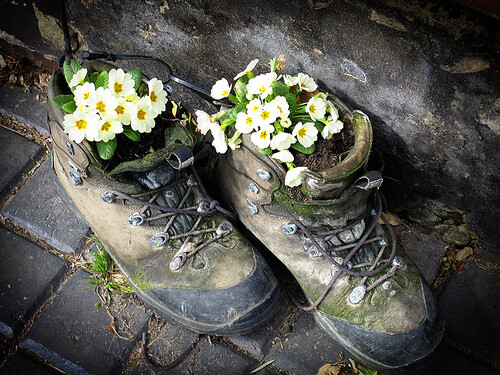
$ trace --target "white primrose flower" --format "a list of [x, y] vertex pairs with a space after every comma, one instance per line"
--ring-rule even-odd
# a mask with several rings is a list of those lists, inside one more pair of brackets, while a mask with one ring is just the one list
[[85, 106], [94, 109], [96, 102], [96, 94], [95, 85], [92, 83], [86, 82], [82, 85], [77, 86], [74, 92], [75, 103], [77, 107], [81, 107]]
[[152, 129], [155, 125], [155, 121], [154, 119], [158, 116], [151, 109], [147, 98], [143, 97], [135, 104], [133, 112], [131, 118], [131, 125], [132, 129], [140, 132], [141, 133], [150, 133]]
[[321, 133], [324, 139], [329, 139], [331, 138], [333, 134], [339, 133], [343, 128], [343, 123], [339, 120], [331, 116], [330, 115], [327, 119], [327, 123], [326, 123], [324, 128]]
[[270, 125], [264, 125], [260, 127], [258, 131], [252, 133], [251, 136], [251, 141], [257, 146], [262, 149], [269, 147], [271, 140], [271, 135], [274, 131], [274, 126]]
[[112, 139], [115, 138], [116, 134], [123, 132], [123, 127], [121, 122], [117, 119], [117, 115], [108, 115], [99, 120], [98, 124], [96, 141], [102, 141], [107, 142]]
[[210, 129], [211, 133], [213, 137], [212, 146], [214, 146], [216, 152], [223, 154], [227, 151], [228, 147], [226, 140], [226, 136], [224, 131], [223, 131], [221, 127], [216, 124], [214, 124]]
[[98, 122], [100, 117], [95, 113], [88, 113], [76, 111], [72, 114], [65, 115], [63, 123], [65, 133], [68, 133], [69, 139], [77, 143], [81, 143], [85, 139], [90, 141], [94, 141], [97, 136], [97, 132]]
[[295, 168], [288, 170], [285, 177], [285, 185], [290, 186], [288, 187], [293, 187], [301, 185], [302, 182], [301, 173], [307, 170], [307, 171], [310, 170], [306, 167], [295, 167]]
[[296, 124], [292, 134], [296, 137], [300, 144], [307, 148], [308, 147], [312, 146], [317, 139], [317, 135], [318, 131], [314, 125], [314, 123], [310, 122], [303, 124], [300, 122]]
[[285, 97], [283, 96], [278, 96], [269, 103], [271, 103], [277, 107], [280, 112], [279, 117], [282, 119], [288, 118], [288, 117], [290, 113], [289, 109], [289, 105]]
[[308, 102], [306, 106], [306, 111], [314, 121], [322, 118], [325, 116], [327, 107], [326, 103], [324, 99], [320, 97], [312, 97]]
[[109, 75], [108, 86], [114, 95], [120, 97], [127, 97], [135, 92], [134, 85], [135, 87], [135, 82], [130, 74], [126, 73], [121, 69], [113, 69], [109, 71]]
[[256, 129], [252, 116], [244, 112], [240, 112], [237, 114], [235, 127], [237, 131], [241, 132], [239, 133], [247, 134], [251, 132]]
[[284, 74], [283, 79], [286, 85], [291, 86], [299, 85], [299, 82], [298, 77], [294, 77], [289, 75], [285, 75]]
[[78, 85], [82, 85], [83, 84], [87, 74], [87, 69], [85, 68], [83, 68], [74, 74], [69, 84], [69, 86], [70, 88]]
[[252, 115], [255, 125], [260, 127], [266, 125], [271, 124], [275, 122], [280, 113], [280, 112], [277, 106], [271, 102], [267, 103]]
[[148, 83], [149, 95], [146, 97], [149, 99], [149, 103], [152, 111], [159, 115], [166, 109], [166, 104], [168, 100], [167, 97], [167, 92], [162, 88], [164, 87], [162, 82], [156, 78], [152, 78]]
[[234, 78], [235, 81], [244, 75], [250, 73], [255, 67], [259, 60], [260, 59], [254, 59], [256, 60], [252, 60], [247, 66], [245, 70], [237, 74]]
[[284, 126], [282, 127], [287, 128], [291, 126], [292, 124], [291, 120], [288, 118], [283, 118], [285, 119], [281, 119], [280, 122], [281, 126]]
[[210, 115], [205, 112], [201, 110], [198, 110], [194, 113], [197, 117], [197, 126], [201, 134], [206, 135], [207, 133], [211, 128], [213, 125], [219, 126], [218, 122], [214, 121], [214, 119]]
[[309, 76], [309, 75], [302, 73], [298, 73], [297, 77], [299, 86], [300, 86], [301, 90], [307, 91], [308, 92], [312, 92], [316, 90], [317, 89], [317, 85], [314, 80], [314, 79]]
[[130, 102], [134, 104], [135, 104], [142, 98], [137, 94], [138, 93], [134, 91], [132, 94], [125, 97], [126, 101]]
[[288, 150], [282, 150], [270, 156], [275, 159], [276, 159], [282, 163], [291, 162], [293, 162], [294, 158], [293, 154]]
[[99, 87], [95, 92], [95, 105], [93, 109], [99, 113], [103, 117], [108, 114], [113, 113], [117, 106], [118, 106], [118, 102], [109, 89], [104, 89], [103, 87]]
[[130, 125], [131, 119], [131, 117], [134, 111], [134, 105], [133, 103], [126, 100], [126, 98], [118, 98], [117, 101], [117, 107], [113, 110], [116, 112], [118, 121], [125, 125]]
[[338, 110], [332, 102], [328, 100], [326, 100], [327, 108], [326, 112], [334, 119], [332, 120], [337, 120], [339, 116], [339, 114]]
[[246, 106], [247, 112], [251, 117], [255, 117], [259, 112], [261, 110], [262, 104], [259, 99], [255, 98], [256, 99], [252, 99]]
[[219, 100], [224, 98], [228, 96], [232, 87], [225, 78], [222, 78], [213, 85], [211, 90], [211, 94], [210, 94], [214, 99]]
[[277, 78], [277, 74], [274, 72], [269, 72], [271, 73], [262, 74], [255, 77], [249, 80], [247, 87], [248, 94], [256, 95], [260, 95], [261, 99], [265, 99], [272, 91], [272, 85]]
[[240, 147], [240, 145], [242, 142], [243, 141], [239, 138], [233, 141], [232, 138], [228, 140], [228, 146], [233, 150], [235, 150]]
[[292, 134], [285, 132], [280, 132], [280, 133], [272, 137], [272, 139], [270, 145], [272, 149], [277, 150], [287, 150], [290, 148], [291, 144], [296, 143], [296, 139]]

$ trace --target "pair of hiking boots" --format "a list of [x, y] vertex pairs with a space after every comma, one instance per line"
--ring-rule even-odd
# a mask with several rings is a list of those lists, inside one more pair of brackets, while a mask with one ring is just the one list
[[[432, 293], [414, 265], [397, 245], [389, 223], [383, 224], [382, 205], [378, 190], [382, 180], [379, 170], [367, 171], [372, 141], [371, 125], [367, 117], [359, 111], [352, 111], [339, 101], [335, 101], [343, 122], [354, 131], [355, 145], [340, 164], [321, 172], [304, 172], [303, 192], [308, 198], [301, 201], [293, 198], [284, 183], [286, 171], [278, 161], [262, 154], [244, 135], [240, 148], [219, 156], [212, 180], [225, 207], [234, 212], [243, 225], [289, 269], [301, 287], [316, 321], [343, 352], [371, 368], [386, 371], [417, 368], [428, 359], [441, 340], [443, 332]], [[53, 142], [52, 163], [63, 193], [90, 225], [140, 298], [161, 316], [198, 332], [223, 335], [245, 334], [265, 324], [278, 308], [282, 291], [272, 270], [250, 241], [238, 230], [236, 218], [207, 192], [196, 169], [196, 137], [180, 122], [171, 123], [164, 131], [165, 145], [145, 157], [121, 163], [106, 172], [93, 147], [86, 141], [75, 143], [65, 134], [63, 125], [64, 111], [52, 105], [51, 99], [68, 91], [62, 71], [55, 71], [49, 86], [49, 124]], [[115, 67], [107, 62], [94, 61], [85, 65], [90, 72]]]

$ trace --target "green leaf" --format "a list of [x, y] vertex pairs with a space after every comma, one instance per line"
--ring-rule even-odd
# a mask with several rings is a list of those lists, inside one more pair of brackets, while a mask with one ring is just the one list
[[246, 110], [246, 105], [245, 103], [241, 103], [235, 107], [228, 110], [228, 113], [233, 120], [236, 120], [237, 116], [238, 113]]
[[77, 107], [76, 108], [76, 104], [73, 99], [72, 101], [65, 103], [62, 107], [63, 110], [70, 114], [71, 114], [76, 111]]
[[302, 153], [305, 154], [312, 154], [315, 150], [316, 147], [315, 144], [314, 144], [307, 148], [298, 142], [295, 143], [290, 146], [297, 151]]
[[269, 155], [273, 152], [272, 151], [271, 147], [268, 147], [264, 149], [258, 148], [259, 152], [265, 155]]
[[246, 96], [248, 92], [247, 87], [248, 77], [249, 76], [245, 75], [239, 79], [238, 80], [235, 85], [235, 88], [234, 88], [237, 100], [241, 103], [248, 103], [248, 98], [247, 100]]
[[63, 65], [63, 70], [65, 78], [68, 84], [71, 82], [73, 75], [77, 72], [82, 69], [82, 67], [79, 63], [74, 60], [71, 60], [71, 63], [68, 65], [65, 61]]
[[94, 83], [95, 83], [100, 73], [98, 72], [94, 72], [90, 75], [89, 82]]
[[375, 370], [370, 369], [358, 363], [356, 365], [359, 371], [364, 375], [377, 375], [377, 371]]
[[106, 71], [102, 71], [98, 76], [95, 82], [95, 87], [96, 89], [99, 87], [108, 88], [109, 76], [108, 72]]
[[293, 93], [289, 93], [285, 95], [285, 97], [289, 106], [290, 115], [289, 116], [290, 118], [293, 117], [296, 112], [297, 106], [297, 101], [296, 97]]
[[137, 69], [134, 69], [127, 72], [130, 74], [135, 83], [134, 88], [136, 90], [138, 90], [142, 80], [142, 75], [141, 71]]
[[132, 129], [124, 129], [123, 132], [124, 135], [130, 139], [137, 142], [138, 141], [140, 140], [140, 132], [137, 131]]
[[266, 367], [270, 365], [275, 362], [275, 358], [264, 363], [253, 370], [248, 374], [251, 375], [257, 373]]
[[277, 96], [286, 96], [288, 93], [289, 95], [289, 87], [281, 82], [277, 81], [278, 82], [274, 82], [272, 86], [273, 88], [273, 93]]
[[229, 117], [230, 118], [226, 118], [221, 124], [222, 129], [226, 129], [229, 126], [233, 125], [235, 122], [235, 120], [233, 118]]
[[52, 103], [57, 107], [63, 109], [63, 106], [67, 103], [73, 101], [74, 101], [74, 95], [58, 95], [52, 99]]
[[104, 160], [108, 160], [111, 159], [114, 154], [115, 151], [117, 146], [117, 142], [116, 138], [114, 138], [108, 141], [109, 142], [100, 141], [96, 143], [98, 152], [100, 157]]

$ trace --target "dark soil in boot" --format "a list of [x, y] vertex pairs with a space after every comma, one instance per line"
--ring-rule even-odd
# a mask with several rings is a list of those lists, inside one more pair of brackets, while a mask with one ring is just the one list
[[[355, 139], [353, 129], [345, 128], [339, 133], [334, 135], [329, 139], [319, 139], [316, 143], [316, 149], [314, 153], [307, 155], [296, 151], [294, 157], [295, 157], [294, 162], [297, 167], [302, 166], [306, 166], [310, 171], [319, 172], [333, 167], [341, 162], [341, 156], [351, 150], [354, 145]], [[291, 194], [293, 198], [299, 201], [305, 201], [309, 198], [303, 194], [301, 190], [301, 186], [291, 188]]]

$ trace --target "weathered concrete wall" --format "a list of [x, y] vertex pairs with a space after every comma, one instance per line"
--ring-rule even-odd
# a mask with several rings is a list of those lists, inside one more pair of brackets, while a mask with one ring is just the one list
[[[496, 240], [499, 220], [499, 152], [500, 120], [499, 21], [452, 3], [437, 2], [384, 0], [374, 5], [367, 1], [327, 1], [299, 0], [238, 2], [230, 0], [193, 1], [179, 0], [160, 1], [114, 0], [67, 0], [69, 22], [91, 50], [153, 55], [170, 62], [177, 75], [209, 89], [216, 80], [222, 77], [231, 78], [256, 57], [265, 62], [276, 55], [285, 54], [287, 73], [302, 71], [314, 77], [327, 89], [355, 108], [361, 109], [372, 118], [375, 135], [375, 146], [381, 149], [387, 164], [386, 176], [396, 180], [386, 179], [385, 187], [389, 192], [393, 207], [432, 198], [449, 203], [471, 214], [479, 226], [479, 233], [484, 239]], [[39, 1], [38, 7], [50, 13], [49, 2]], [[189, 98], [183, 93], [184, 104], [189, 107]], [[490, 247], [490, 252], [498, 254], [496, 248]], [[160, 69], [152, 72], [160, 77]]]

